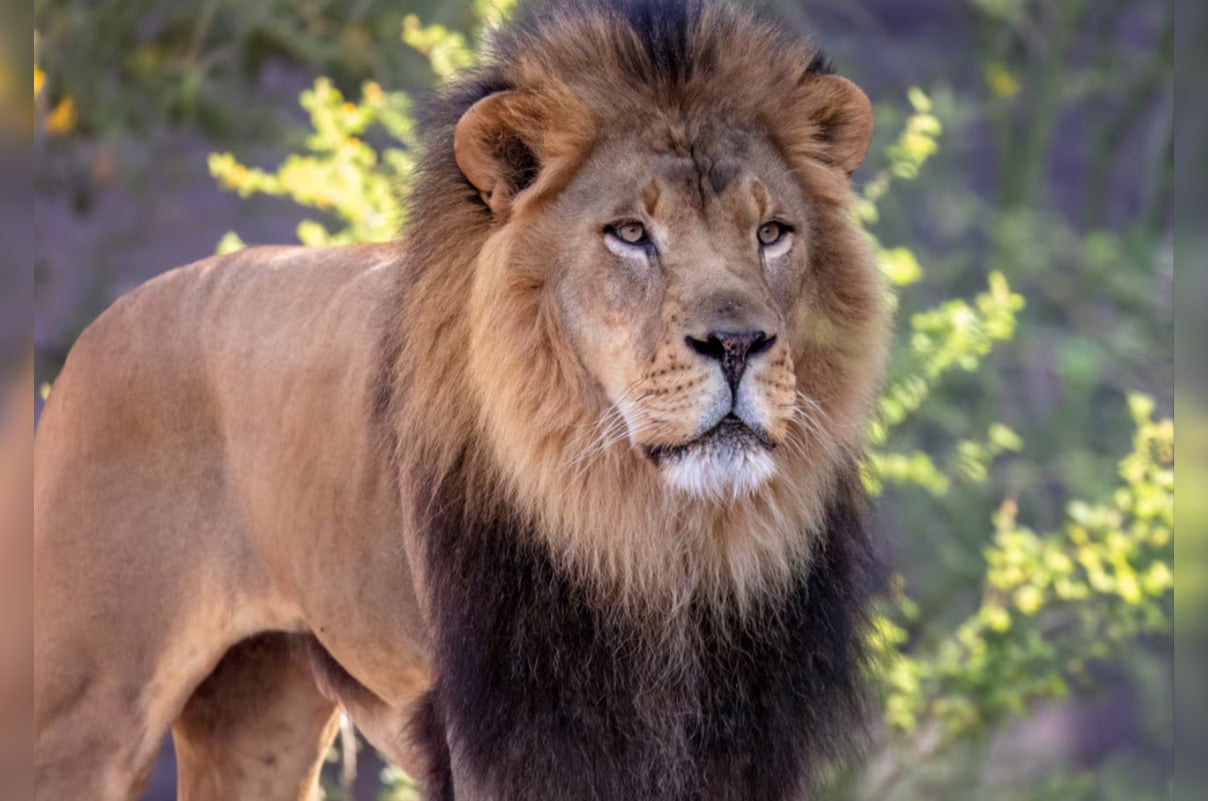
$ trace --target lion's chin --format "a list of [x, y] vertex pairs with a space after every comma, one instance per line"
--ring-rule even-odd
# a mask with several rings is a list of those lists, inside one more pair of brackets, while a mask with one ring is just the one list
[[700, 498], [717, 501], [731, 501], [755, 493], [774, 475], [775, 467], [770, 443], [742, 424], [729, 418], [696, 440], [680, 446], [651, 448], [647, 452], [652, 461], [657, 465], [665, 481], [674, 489]]

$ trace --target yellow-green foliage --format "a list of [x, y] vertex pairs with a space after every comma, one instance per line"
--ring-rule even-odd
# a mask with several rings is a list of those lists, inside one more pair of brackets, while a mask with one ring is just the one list
[[[891, 431], [921, 406], [943, 374], [954, 368], [973, 372], [997, 341], [1009, 340], [1014, 335], [1017, 313], [1025, 306], [1023, 297], [1012, 292], [1003, 273], [991, 272], [987, 289], [972, 300], [953, 299], [911, 318], [907, 352], [899, 356], [890, 381], [880, 400], [880, 415], [869, 430], [870, 452], [863, 471], [866, 488], [878, 495], [886, 482], [914, 485], [938, 496], [950, 489], [950, 477], [936, 465], [932, 457], [920, 451], [901, 453], [883, 451]], [[912, 180], [937, 149], [942, 127], [932, 112], [931, 99], [918, 87], [909, 89], [908, 100], [912, 109], [897, 140], [887, 150], [888, 165], [867, 182], [853, 210], [858, 220], [869, 226], [877, 221], [877, 203], [885, 198], [895, 180]], [[1023, 442], [1005, 426], [998, 422], [990, 427], [986, 442], [964, 441], [958, 443], [950, 471], [966, 481], [984, 481], [988, 464], [1003, 452], [1021, 450]], [[919, 281], [925, 273], [909, 247], [885, 247], [874, 239], [880, 267], [895, 291]]]
[[886, 721], [901, 734], [912, 734], [923, 722], [939, 725], [945, 737], [957, 737], [994, 724], [1005, 715], [1023, 712], [1029, 704], [1068, 693], [1069, 680], [1085, 680], [1088, 663], [1113, 657], [1137, 635], [1168, 631], [1173, 583], [1174, 431], [1171, 419], [1154, 421], [1152, 399], [1132, 395], [1129, 404], [1136, 427], [1133, 451], [1119, 465], [1120, 484], [1112, 496], [1094, 503], [1071, 501], [1065, 523], [1059, 531], [1037, 533], [1018, 522], [1016, 502], [1005, 500], [995, 517], [993, 541], [986, 553], [984, 592], [979, 608], [950, 635], [901, 654], [914, 610], [908, 599], [898, 598], [897, 622], [879, 619], [874, 638], [880, 658], [877, 669], [884, 680]]
[[[231, 153], [212, 154], [208, 162], [211, 173], [223, 186], [242, 195], [261, 194], [290, 198], [300, 205], [328, 213], [341, 226], [334, 231], [316, 220], [304, 220], [296, 230], [301, 243], [314, 246], [386, 241], [396, 236], [404, 221], [399, 194], [414, 166], [416, 144], [410, 99], [405, 93], [384, 91], [376, 82], [365, 82], [358, 100], [347, 99], [324, 77], [301, 95], [300, 103], [309, 114], [313, 132], [305, 141], [306, 153], [289, 156], [274, 173], [242, 165]], [[424, 26], [413, 14], [404, 19], [401, 40], [428, 57], [434, 74], [441, 80], [473, 64], [476, 56], [464, 35], [439, 25]], [[514, 0], [475, 0], [478, 15], [485, 25], [497, 24], [514, 4]], [[229, 233], [218, 246], [219, 252], [228, 252], [244, 246], [237, 234]], [[368, 132], [385, 136], [393, 143], [378, 150], [363, 139]]]
[[[275, 173], [244, 166], [230, 153], [210, 155], [210, 172], [222, 185], [244, 196], [258, 193], [289, 198], [300, 204], [333, 215], [343, 226], [334, 233], [318, 221], [306, 220], [298, 225], [297, 235], [304, 244], [313, 246], [389, 240], [397, 234], [403, 218], [397, 193], [398, 185], [413, 169], [415, 144], [409, 98], [404, 94], [387, 92], [374, 82], [365, 83], [358, 103], [348, 102], [329, 80], [319, 78], [313, 88], [303, 92], [300, 103], [309, 113], [314, 131], [306, 140], [307, 153], [289, 156]], [[396, 143], [378, 150], [363, 141], [364, 133], [375, 125]], [[223, 252], [243, 246], [237, 235], [229, 234], [218, 249]]]

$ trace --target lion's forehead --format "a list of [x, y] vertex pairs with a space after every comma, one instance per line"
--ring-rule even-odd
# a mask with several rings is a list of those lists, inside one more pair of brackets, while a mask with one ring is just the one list
[[792, 194], [800, 190], [791, 179], [791, 172], [766, 133], [755, 130], [744, 130], [741, 136], [717, 137], [706, 131], [676, 136], [665, 133], [635, 133], [630, 129], [611, 135], [602, 132], [601, 141], [584, 161], [581, 172], [590, 175], [593, 170], [604, 169], [609, 173], [630, 179], [630, 188], [637, 191], [652, 179], [668, 186], [703, 193], [703, 197], [721, 197], [736, 189], [742, 192], [751, 179], [756, 179], [785, 194]]

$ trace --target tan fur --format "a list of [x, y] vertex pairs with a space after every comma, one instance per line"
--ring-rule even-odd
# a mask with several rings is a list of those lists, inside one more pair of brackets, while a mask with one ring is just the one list
[[[803, 46], [767, 57], [772, 31], [739, 13], [705, 18], [729, 44], [711, 78], [673, 88], [623, 79], [624, 33], [600, 18], [555, 18], [522, 60], [502, 67], [511, 89], [478, 102], [443, 145], [456, 152], [421, 175], [406, 245], [256, 249], [199, 263], [156, 279], [117, 303], [79, 339], [51, 396], [36, 443], [36, 765], [39, 798], [132, 799], [169, 726], [188, 744], [182, 779], [196, 798], [304, 798], [337, 700], [373, 742], [403, 764], [420, 768], [401, 733], [415, 701], [431, 683], [420, 534], [426, 488], [459, 465], [506, 496], [468, 499], [473, 504], [515, 503], [567, 565], [623, 607], [665, 617], [693, 599], [739, 606], [783, 587], [807, 562], [836, 469], [857, 456], [883, 358], [886, 329], [883, 290], [865, 244], [847, 216], [848, 177], [866, 150], [871, 127], [867, 98], [843, 78], [806, 74], [813, 52]], [[749, 411], [765, 425], [775, 472], [753, 490], [719, 498], [673, 490], [646, 450], [688, 444], [717, 395], [718, 368], [685, 346], [685, 337], [706, 335], [714, 309], [730, 303], [777, 338], [748, 368]], [[601, 231], [614, 215], [643, 216], [660, 244], [658, 272], [646, 274], [608, 249]], [[312, 638], [338, 667], [318, 676], [290, 650], [250, 651], [241, 643], [270, 631]], [[774, 213], [794, 223], [793, 248], [774, 265], [762, 262], [752, 233]], [[521, 187], [504, 167], [512, 136], [540, 162], [535, 180]], [[266, 753], [254, 771], [223, 741], [251, 736]], [[725, 180], [691, 179], [709, 165], [725, 166]], [[238, 698], [261, 687], [254, 716]], [[466, 177], [487, 203], [471, 202]]]
[[[76, 343], [46, 407], [35, 445], [35, 767], [39, 798], [132, 799], [171, 725], [228, 652], [247, 638], [273, 631], [310, 633], [359, 679], [373, 703], [360, 704], [364, 727], [397, 761], [412, 762], [392, 721], [377, 730], [379, 708], [395, 709], [395, 723], [428, 684], [425, 633], [413, 591], [395, 480], [378, 457], [376, 433], [368, 421], [373, 379], [379, 368], [375, 309], [397, 279], [399, 249], [395, 245], [322, 250], [295, 248], [254, 249], [168, 273], [114, 304]], [[265, 755], [276, 753], [278, 796], [269, 796], [249, 774], [243, 787], [228, 773], [223, 792], [199, 797], [297, 799], [304, 775], [287, 775], [293, 750], [314, 751], [328, 721], [312, 717], [314, 731], [286, 725], [291, 710], [273, 699], [299, 693], [292, 658], [277, 657], [256, 669], [280, 674], [257, 684], [263, 711], [255, 720], [275, 735], [259, 739]], [[194, 751], [205, 751], [204, 730], [193, 726], [188, 738]], [[233, 716], [247, 707], [235, 692], [227, 702]], [[238, 670], [221, 671], [237, 687]]]

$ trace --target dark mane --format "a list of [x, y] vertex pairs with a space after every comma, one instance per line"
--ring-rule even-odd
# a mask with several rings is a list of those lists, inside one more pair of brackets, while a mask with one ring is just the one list
[[640, 622], [610, 610], [569, 576], [506, 503], [483, 509], [465, 499], [481, 491], [481, 478], [459, 467], [442, 480], [424, 486], [432, 505], [422, 520], [436, 636], [434, 647], [435, 686], [426, 696], [409, 734], [427, 752], [429, 801], [458, 799], [449, 765], [450, 748], [468, 774], [486, 778], [469, 795], [509, 801], [548, 799], [567, 801], [802, 801], [825, 771], [850, 752], [862, 735], [868, 698], [862, 682], [868, 602], [883, 584], [883, 568], [869, 534], [854, 466], [840, 481], [826, 519], [826, 540], [816, 563], [783, 598], [744, 616], [693, 604], [657, 635]]
[[[734, 32], [726, 25], [701, 26], [707, 13], [717, 14], [732, 25], [745, 18], [761, 27], [785, 49], [797, 46], [808, 37], [807, 31], [787, 29], [784, 20], [772, 17], [759, 7], [700, 0], [539, 0], [522, 4], [509, 24], [491, 44], [492, 59], [505, 65], [525, 48], [539, 43], [550, 32], [550, 20], [600, 18], [631, 33], [639, 48], [626, 54], [622, 62], [630, 78], [641, 83], [663, 82], [682, 85], [713, 68], [727, 43], [726, 34]], [[810, 68], [812, 72], [829, 74], [833, 71], [826, 56], [818, 49]]]

